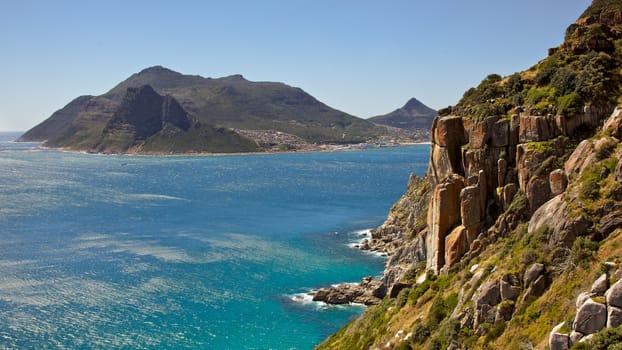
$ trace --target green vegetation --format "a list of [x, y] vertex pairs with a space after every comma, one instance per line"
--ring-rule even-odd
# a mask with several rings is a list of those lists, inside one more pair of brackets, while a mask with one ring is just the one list
[[583, 343], [578, 343], [572, 346], [571, 350], [581, 350], [585, 349], [596, 350], [622, 350], [622, 326], [620, 326], [616, 328], [611, 328], [605, 329], [595, 334], [592, 339], [587, 342]]
[[[509, 116], [516, 107], [536, 115], [558, 114], [570, 118], [582, 112], [584, 106], [608, 107], [615, 103], [620, 92], [622, 57], [622, 27], [615, 23], [603, 23], [593, 20], [582, 24], [573, 24], [568, 28], [564, 44], [551, 55], [528, 71], [513, 74], [504, 78], [496, 74], [489, 75], [476, 87], [466, 91], [457, 105], [443, 111], [477, 119], [481, 119], [490, 116]], [[596, 0], [583, 16], [597, 16], [600, 12], [620, 11], [620, 2], [615, 0]]]

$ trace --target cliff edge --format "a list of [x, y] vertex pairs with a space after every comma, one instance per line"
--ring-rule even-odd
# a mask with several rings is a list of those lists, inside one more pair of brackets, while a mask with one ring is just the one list
[[549, 56], [529, 69], [506, 77], [490, 74], [478, 87], [468, 90], [458, 104], [441, 111], [431, 127], [432, 141], [428, 171], [422, 179], [412, 177], [406, 193], [392, 209], [387, 221], [373, 233], [372, 245], [390, 254], [382, 281], [386, 295], [378, 304], [320, 345], [319, 349], [476, 349], [483, 348], [528, 349], [537, 348], [564, 349], [611, 344], [622, 339], [621, 319], [615, 296], [622, 273], [622, 112], [619, 108], [622, 84], [622, 3], [618, 1], [596, 0], [569, 29], [561, 47], [549, 50]]

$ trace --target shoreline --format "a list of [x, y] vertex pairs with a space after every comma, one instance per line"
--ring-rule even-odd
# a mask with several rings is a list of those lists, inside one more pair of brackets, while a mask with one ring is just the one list
[[418, 145], [431, 145], [431, 142], [419, 142], [397, 143], [388, 145], [364, 147], [360, 147], [361, 144], [335, 145], [325, 144], [317, 146], [312, 149], [290, 150], [278, 151], [266, 150], [254, 152], [221, 152], [223, 153], [211, 152], [169, 153], [162, 152], [146, 153], [135, 152], [119, 153], [91, 152], [82, 150], [76, 150], [59, 147], [47, 147], [40, 145], [44, 142], [30, 141], [18, 141], [15, 140], [7, 142], [20, 144], [33, 143], [38, 143], [35, 149], [54, 151], [66, 153], [106, 156], [122, 156], [153, 157], [207, 157], [230, 156], [265, 155], [286, 154], [328, 153], [360, 151], [372, 149], [390, 148], [401, 147], [406, 147]]

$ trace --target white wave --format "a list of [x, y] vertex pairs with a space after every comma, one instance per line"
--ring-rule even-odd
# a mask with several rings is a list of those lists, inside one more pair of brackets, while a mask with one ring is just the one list
[[145, 193], [143, 194], [131, 194], [127, 195], [127, 198], [135, 200], [171, 200], [186, 201], [186, 199], [178, 197], [160, 194], [153, 194]]
[[368, 229], [365, 229], [353, 231], [353, 233], [357, 235], [359, 237], [371, 237], [371, 232], [372, 228]]
[[295, 303], [298, 303], [305, 306], [311, 306], [315, 309], [319, 311], [323, 310], [336, 309], [341, 309], [354, 307], [358, 308], [360, 307], [365, 308], [364, 304], [353, 303], [343, 304], [330, 304], [320, 301], [313, 301], [313, 289], [309, 292], [303, 293], [297, 293], [289, 295], [286, 295], [286, 298]]

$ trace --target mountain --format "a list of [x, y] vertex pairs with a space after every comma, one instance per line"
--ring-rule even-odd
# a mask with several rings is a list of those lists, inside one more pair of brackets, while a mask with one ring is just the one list
[[411, 98], [404, 106], [390, 113], [369, 118], [368, 121], [378, 124], [407, 130], [424, 129], [429, 130], [432, 125], [432, 121], [438, 114], [436, 110], [430, 108], [414, 98]]
[[387, 219], [361, 247], [389, 254], [383, 276], [378, 279], [365, 278], [359, 286], [345, 285], [321, 290], [313, 296], [319, 300], [352, 301], [362, 297], [366, 303], [377, 304], [321, 344], [318, 349], [576, 349], [615, 349], [622, 341], [622, 0], [595, 0], [581, 17], [567, 29], [564, 43], [548, 51], [550, 55], [527, 70], [504, 77], [494, 74], [487, 76], [478, 86], [468, 90], [457, 104], [441, 111], [431, 127], [432, 141], [428, 171], [423, 178], [411, 176], [406, 192], [391, 209]]
[[129, 89], [149, 85], [159, 94], [172, 96], [186, 112], [203, 125], [211, 125], [217, 128], [278, 132], [289, 134], [309, 143], [351, 143], [362, 142], [386, 133], [386, 129], [376, 126], [370, 122], [333, 109], [315, 99], [301, 89], [274, 82], [252, 82], [239, 75], [215, 79], [191, 75], [184, 75], [163, 67], [155, 66], [134, 74], [103, 95], [95, 97], [89, 96], [80, 97], [22, 136], [21, 141], [29, 141], [58, 140], [48, 145], [63, 143], [58, 137], [58, 132], [68, 126], [79, 114], [88, 114], [94, 118], [101, 114], [107, 115], [121, 103]]
[[103, 153], [179, 153], [253, 151], [257, 150], [257, 146], [254, 142], [228, 130], [218, 129], [205, 125], [191, 117], [171, 95], [162, 96], [155, 92], [151, 86], [144, 85], [136, 88], [128, 87], [118, 103], [103, 97], [83, 96], [76, 99], [38, 126], [22, 136], [20, 140], [40, 139], [47, 138], [44, 146], [74, 150]]

